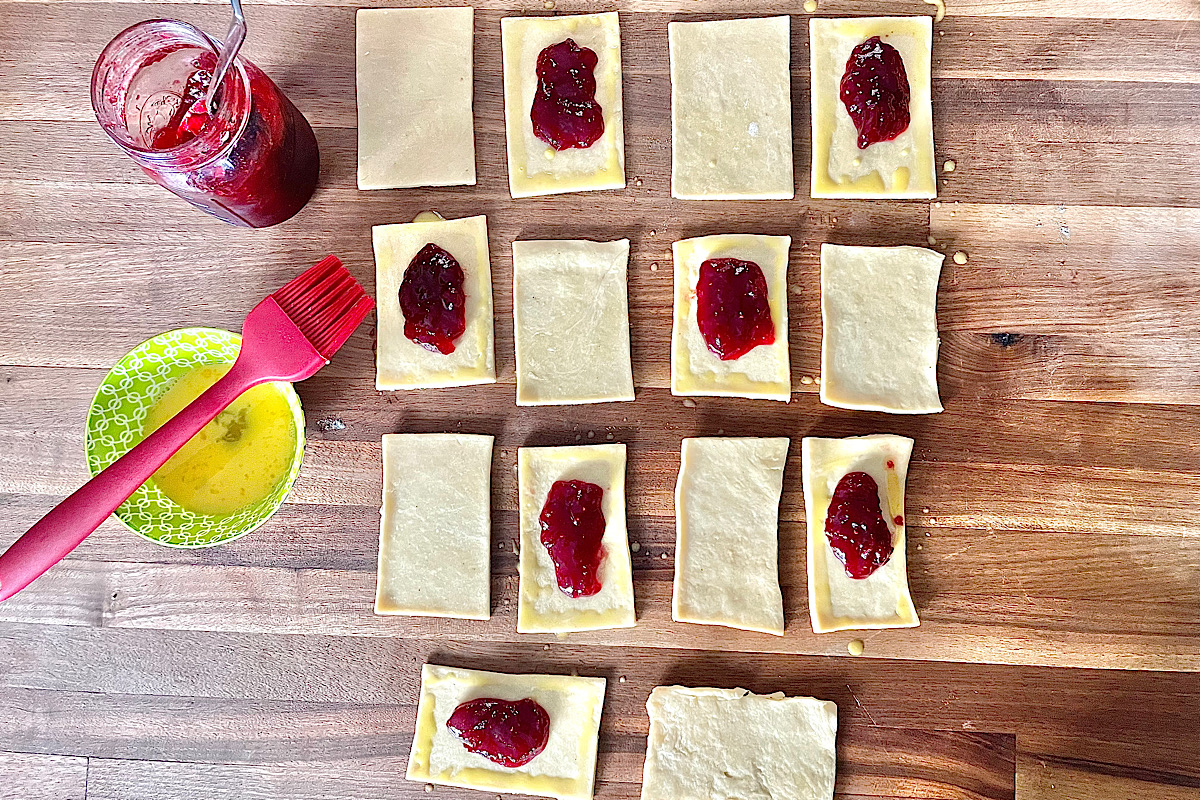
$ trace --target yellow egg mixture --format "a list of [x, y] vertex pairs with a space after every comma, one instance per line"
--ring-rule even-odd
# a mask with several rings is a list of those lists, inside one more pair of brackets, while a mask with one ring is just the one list
[[[295, 454], [296, 434], [293, 412], [280, 388], [273, 384], [263, 384], [249, 390], [207, 425], [153, 475], [152, 479], [161, 491], [182, 507], [199, 514], [225, 516], [257, 503], [270, 495], [288, 474]], [[224, 375], [232, 364], [204, 365], [181, 377], [149, 411], [144, 426], [144, 435], [148, 435], [176, 414]]]

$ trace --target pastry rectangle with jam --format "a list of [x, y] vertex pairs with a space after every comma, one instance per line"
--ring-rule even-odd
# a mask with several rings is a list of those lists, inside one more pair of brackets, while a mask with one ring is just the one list
[[803, 485], [807, 526], [807, 548], [809, 607], [814, 633], [852, 629], [915, 627], [920, 623], [907, 583], [904, 488], [914, 440], [889, 433], [839, 439], [804, 437], [802, 444]]
[[625, 187], [620, 35], [617, 11], [597, 14], [535, 17], [506, 17], [501, 20], [506, 131], [510, 192], [513, 198], [594, 190], [616, 189]]
[[[378, 327], [376, 387], [381, 390], [445, 387], [495, 382], [492, 292], [486, 219], [483, 215], [461, 219], [428, 221], [376, 226], [372, 229], [375, 258]], [[451, 298], [463, 312], [457, 321], [444, 314]]]
[[622, 444], [522, 448], [518, 449], [518, 471], [520, 523], [519, 596], [517, 630], [522, 633], [557, 632], [633, 627], [635, 621], [631, 560], [626, 526], [625, 491], [626, 447]]
[[810, 19], [812, 148], [811, 195], [815, 198], [933, 198], [937, 195], [936, 183], [931, 94], [932, 21], [929, 16], [830, 19]]
[[791, 384], [788, 339], [787, 273], [791, 238], [787, 236], [720, 234], [674, 242], [674, 307], [671, 354], [671, 390], [674, 395], [707, 395], [790, 400]]
[[[406, 777], [410, 780], [479, 790], [551, 797], [561, 800], [588, 800], [592, 798], [599, 731], [606, 681], [602, 678], [543, 675], [516, 675], [431, 665], [423, 666], [416, 727]], [[452, 715], [465, 704], [480, 700], [492, 700], [508, 703], [531, 701], [539, 706], [547, 723], [539, 751], [530, 757], [528, 752], [514, 754], [527, 761], [509, 767], [480, 751], [476, 742], [468, 742], [450, 726]]]
[[375, 613], [488, 619], [490, 615], [490, 517], [492, 436], [467, 434], [387, 434], [382, 438], [383, 490]]

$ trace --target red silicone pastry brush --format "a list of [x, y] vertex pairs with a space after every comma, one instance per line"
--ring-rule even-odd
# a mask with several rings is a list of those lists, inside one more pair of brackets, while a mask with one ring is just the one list
[[13, 596], [72, 551], [204, 426], [248, 389], [269, 381], [300, 381], [316, 373], [351, 335], [375, 304], [335, 256], [329, 256], [259, 303], [245, 319], [239, 356], [230, 371], [179, 413], [54, 508], [0, 556], [0, 601]]

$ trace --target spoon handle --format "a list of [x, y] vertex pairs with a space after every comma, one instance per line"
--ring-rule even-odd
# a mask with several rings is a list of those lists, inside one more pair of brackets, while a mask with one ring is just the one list
[[233, 11], [233, 19], [218, 54], [218, 58], [205, 99], [205, 107], [210, 114], [216, 110], [216, 100], [225, 76], [237, 55], [246, 37], [246, 24], [240, 0], [231, 0]]

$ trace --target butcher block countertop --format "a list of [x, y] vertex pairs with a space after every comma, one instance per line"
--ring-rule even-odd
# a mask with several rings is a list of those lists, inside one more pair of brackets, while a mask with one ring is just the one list
[[[355, 186], [354, 3], [302, 0], [250, 3], [247, 55], [276, 80], [316, 127], [323, 163], [321, 187], [308, 207], [287, 224], [261, 231], [238, 230], [206, 217], [152, 184], [99, 130], [88, 103], [90, 68], [105, 42], [130, 23], [153, 17], [182, 18], [220, 36], [230, 13], [221, 3], [0, 2], [0, 546], [6, 546], [86, 477], [82, 443], [86, 408], [105, 371], [133, 345], [163, 330], [194, 325], [236, 329], [256, 301], [331, 251], [372, 291], [371, 227], [434, 209], [449, 217], [488, 215], [495, 295], [497, 385], [404, 393], [375, 391], [373, 315], [321, 374], [298, 386], [308, 419], [306, 464], [287, 504], [267, 526], [235, 544], [192, 552], [150, 545], [111, 521], [27, 591], [0, 605], [0, 797], [27, 800], [204, 800], [426, 798], [423, 785], [404, 781], [421, 663], [608, 677], [597, 780], [597, 800], [637, 798], [648, 723], [643, 704], [655, 684], [735, 686], [836, 700], [840, 714], [838, 797], [1049, 800], [1200, 799], [1200, 44], [1197, 0], [952, 0], [934, 35], [933, 87], [939, 202], [809, 201], [808, 22], [801, 3], [772, 0], [559, 0], [555, 12], [621, 11], [628, 189], [515, 201], [508, 197], [502, 122], [500, 16], [547, 12], [541, 0], [475, 0], [477, 187], [359, 192]], [[667, 22], [791, 13], [797, 199], [793, 201], [693, 202], [671, 200]], [[635, 629], [556, 637], [516, 634], [516, 448], [610, 441], [629, 444], [628, 505], [639, 622]], [[492, 616], [488, 622], [374, 616], [382, 433], [448, 431], [494, 434]], [[671, 622], [675, 485], [681, 437], [718, 434], [792, 436], [781, 510], [779, 559], [788, 631], [781, 637]], [[920, 628], [814, 636], [807, 615], [800, 437], [903, 433], [917, 440], [907, 494], [909, 572]], [[820, 243], [925, 246], [931, 236], [940, 251], [969, 253], [966, 265], [947, 259], [939, 293], [941, 415], [909, 417], [837, 410], [818, 403]], [[510, 241], [516, 238], [631, 239], [629, 285], [636, 402], [552, 408], [515, 407]], [[670, 396], [671, 242], [718, 231], [792, 235], [789, 309], [794, 389], [792, 403]], [[819, 15], [932, 14], [920, 0], [821, 0]], [[478, 800], [486, 795], [437, 787], [434, 800]], [[852, 638], [865, 642], [864, 656], [847, 654]]]

